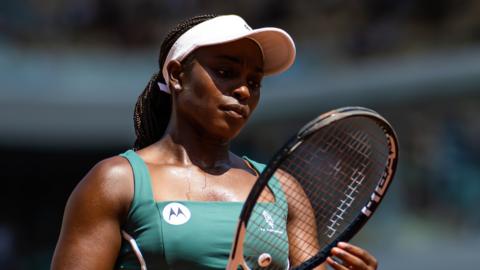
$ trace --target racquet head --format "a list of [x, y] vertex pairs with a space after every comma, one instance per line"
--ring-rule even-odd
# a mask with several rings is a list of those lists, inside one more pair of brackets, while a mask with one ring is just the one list
[[381, 116], [372, 110], [360, 107], [347, 107], [325, 113], [308, 123], [278, 151], [263, 170], [246, 200], [241, 213], [227, 268], [229, 270], [241, 268], [246, 269], [311, 269], [320, 264], [328, 257], [331, 249], [340, 241], [347, 241], [353, 237], [371, 216], [381, 201], [392, 180], [396, 167], [398, 156], [398, 144], [395, 133], [390, 124]]

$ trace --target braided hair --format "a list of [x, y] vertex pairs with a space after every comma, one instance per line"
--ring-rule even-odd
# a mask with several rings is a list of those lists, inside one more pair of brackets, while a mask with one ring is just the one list
[[172, 46], [179, 37], [194, 26], [217, 16], [214, 15], [201, 15], [190, 18], [179, 24], [170, 31], [165, 38], [161, 46], [158, 62], [160, 71], [153, 75], [145, 88], [138, 98], [135, 107], [133, 116], [136, 138], [134, 148], [138, 150], [152, 144], [160, 139], [163, 135], [169, 122], [172, 106], [171, 95], [159, 90], [158, 82], [166, 84], [161, 71], [168, 53]]

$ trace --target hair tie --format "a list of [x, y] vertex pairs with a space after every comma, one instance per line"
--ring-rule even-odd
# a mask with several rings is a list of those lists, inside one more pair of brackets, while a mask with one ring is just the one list
[[157, 82], [158, 88], [159, 86], [160, 91], [164, 92], [168, 94], [172, 94], [171, 93], [167, 85], [163, 83], [159, 82]]

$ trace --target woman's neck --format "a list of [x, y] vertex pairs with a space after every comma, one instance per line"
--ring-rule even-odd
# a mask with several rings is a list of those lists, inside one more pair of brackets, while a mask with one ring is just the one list
[[234, 166], [236, 159], [234, 155], [229, 152], [229, 141], [221, 138], [215, 138], [207, 132], [191, 126], [186, 123], [182, 125], [172, 118], [169, 126], [168, 126], [162, 139], [155, 144], [158, 148], [162, 161], [172, 164], [183, 165], [193, 165], [198, 167], [205, 171], [215, 173], [225, 171]]

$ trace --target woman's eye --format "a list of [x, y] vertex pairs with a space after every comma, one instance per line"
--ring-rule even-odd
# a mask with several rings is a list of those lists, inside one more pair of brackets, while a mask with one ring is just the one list
[[257, 90], [261, 88], [261, 83], [257, 81], [251, 80], [249, 80], [248, 83], [249, 86], [253, 89]]
[[219, 74], [217, 75], [223, 78], [228, 78], [232, 76], [233, 72], [231, 70], [225, 69], [217, 69], [216, 73]]

